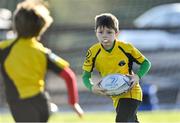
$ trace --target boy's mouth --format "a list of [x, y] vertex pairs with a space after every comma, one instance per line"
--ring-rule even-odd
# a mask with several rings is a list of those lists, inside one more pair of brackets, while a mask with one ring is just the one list
[[103, 42], [101, 43], [105, 46], [109, 46], [111, 44], [108, 42]]
[[105, 39], [101, 42], [104, 43], [105, 43], [105, 44], [109, 42], [107, 39]]

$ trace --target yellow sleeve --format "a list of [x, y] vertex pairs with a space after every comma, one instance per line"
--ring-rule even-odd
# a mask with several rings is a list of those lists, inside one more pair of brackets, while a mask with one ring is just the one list
[[93, 57], [91, 49], [89, 49], [86, 54], [86, 58], [84, 62], [83, 67], [82, 67], [84, 71], [91, 72], [92, 72], [94, 66], [93, 63]]
[[48, 63], [47, 64], [49, 69], [53, 70], [54, 72], [58, 73], [65, 68], [70, 66], [70, 65], [67, 61], [62, 58], [51, 52], [50, 51], [47, 55], [48, 59]]
[[130, 53], [133, 57], [133, 58], [139, 62], [140, 63], [141, 63], [145, 60], [145, 56], [136, 48], [131, 44], [129, 44], [131, 51], [131, 53]]
[[49, 55], [49, 60], [53, 63], [60, 67], [61, 68], [69, 67], [70, 66], [68, 62], [55, 54], [51, 52]]

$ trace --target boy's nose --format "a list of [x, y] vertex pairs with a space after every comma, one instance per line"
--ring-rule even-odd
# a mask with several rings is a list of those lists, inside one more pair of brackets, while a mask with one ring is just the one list
[[102, 36], [104, 39], [107, 38], [106, 34], [102, 34], [104, 35]]

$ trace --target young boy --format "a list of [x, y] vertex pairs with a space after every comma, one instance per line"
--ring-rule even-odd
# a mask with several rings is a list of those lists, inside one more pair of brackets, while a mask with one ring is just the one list
[[[95, 30], [97, 38], [99, 42], [90, 47], [88, 51], [87, 52], [86, 59], [83, 65], [83, 82], [88, 89], [94, 93], [99, 94], [106, 95], [105, 91], [98, 87], [98, 83], [96, 84], [92, 82], [91, 81], [91, 73], [93, 72], [93, 68], [97, 68], [96, 69], [100, 74], [103, 77], [109, 74], [113, 74], [117, 73], [126, 75], [130, 77], [130, 82], [132, 83], [132, 87], [128, 92], [121, 95], [115, 96], [111, 96], [115, 108], [117, 113], [116, 118], [116, 122], [138, 122], [137, 115], [138, 106], [139, 106], [142, 100], [142, 92], [141, 88], [139, 84], [139, 79], [143, 77], [149, 70], [151, 65], [150, 61], [143, 55], [141, 54], [139, 50], [135, 48], [132, 44], [120, 41], [117, 38], [119, 31], [119, 23], [116, 17], [113, 15], [109, 13], [102, 13], [104, 14], [97, 15], [95, 18]], [[132, 67], [134, 62], [135, 62], [140, 65], [140, 66], [137, 72], [133, 73]]]
[[[17, 34], [17, 38], [13, 40], [8, 40], [0, 42], [0, 59], [1, 69], [4, 81], [6, 92], [7, 101], [14, 119], [17, 122], [47, 122], [49, 118], [50, 114], [49, 103], [48, 98], [45, 91], [45, 76], [48, 69], [52, 70], [58, 75], [63, 78], [66, 82], [69, 98], [69, 104], [79, 116], [82, 116], [83, 112], [78, 102], [78, 94], [76, 80], [74, 72], [69, 68], [69, 63], [56, 55], [48, 49], [42, 45], [39, 41], [41, 35], [50, 25], [53, 21], [52, 17], [49, 15], [49, 11], [46, 6], [44, 2], [40, 0], [27, 0], [18, 4], [14, 14], [13, 22], [15, 30]], [[56, 86], [62, 86], [60, 84]]]

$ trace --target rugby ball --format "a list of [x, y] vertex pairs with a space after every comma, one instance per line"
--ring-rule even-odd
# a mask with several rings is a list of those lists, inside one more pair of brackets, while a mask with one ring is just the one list
[[110, 96], [117, 95], [119, 95], [128, 91], [131, 87], [130, 82], [129, 84], [130, 78], [125, 75], [119, 74], [111, 74], [106, 76], [105, 76], [99, 84], [99, 87], [106, 90], [106, 92], [105, 93]]

